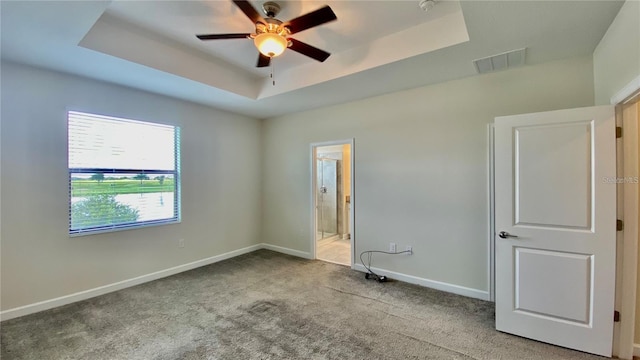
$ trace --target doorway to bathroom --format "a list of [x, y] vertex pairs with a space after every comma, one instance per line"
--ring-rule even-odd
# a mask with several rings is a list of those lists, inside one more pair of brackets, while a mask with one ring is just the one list
[[312, 237], [312, 248], [316, 259], [343, 265], [352, 266], [354, 262], [354, 215], [353, 148], [353, 139], [312, 144], [312, 203], [312, 222], [313, 226]]

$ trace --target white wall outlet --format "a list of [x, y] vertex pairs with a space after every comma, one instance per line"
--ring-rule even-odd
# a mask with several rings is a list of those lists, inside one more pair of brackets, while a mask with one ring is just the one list
[[185, 240], [183, 239], [179, 239], [178, 242], [178, 247], [180, 248], [184, 248], [185, 246]]
[[396, 251], [397, 253], [397, 248], [396, 243], [390, 243], [389, 246], [389, 252], [395, 253]]
[[406, 250], [408, 255], [412, 255], [413, 254], [412, 247], [411, 245], [407, 245], [405, 250]]

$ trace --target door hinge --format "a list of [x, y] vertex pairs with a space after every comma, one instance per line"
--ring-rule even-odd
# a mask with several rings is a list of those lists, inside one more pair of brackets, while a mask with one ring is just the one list
[[622, 138], [622, 127], [617, 126], [616, 129], [616, 138]]
[[624, 225], [623, 220], [616, 220], [616, 227], [617, 231], [623, 231], [624, 227]]
[[618, 311], [614, 311], [614, 322], [620, 322], [620, 312]]

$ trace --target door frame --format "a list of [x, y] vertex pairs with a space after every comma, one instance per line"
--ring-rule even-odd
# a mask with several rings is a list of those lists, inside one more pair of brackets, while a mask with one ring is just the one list
[[328, 141], [322, 142], [315, 142], [310, 144], [310, 172], [311, 176], [310, 189], [311, 204], [310, 211], [310, 249], [311, 259], [317, 259], [317, 254], [316, 232], [317, 228], [316, 213], [316, 193], [315, 193], [317, 182], [317, 148], [320, 147], [336, 145], [350, 145], [350, 208], [349, 215], [350, 225], [349, 229], [351, 234], [350, 241], [350, 267], [355, 270], [355, 240], [356, 236], [355, 215], [356, 200], [355, 191], [355, 138], [349, 139]]
[[[619, 323], [614, 324], [613, 355], [630, 359], [634, 356], [640, 356], [640, 344], [634, 344], [635, 318], [640, 316], [636, 311], [638, 255], [639, 242], [638, 235], [638, 216], [639, 208], [638, 200], [624, 194], [625, 184], [618, 184], [618, 219], [624, 219], [624, 230], [617, 233], [617, 241], [622, 247], [618, 251], [616, 270], [617, 278], [616, 285], [616, 304], [621, 314]], [[625, 178], [638, 171], [637, 154], [631, 154], [631, 158], [635, 157], [636, 163], [630, 163], [628, 152], [637, 150], [639, 146], [637, 133], [639, 124], [635, 124], [636, 128], [629, 129], [622, 126], [622, 109], [623, 105], [637, 100], [640, 95], [640, 75], [609, 99], [611, 104], [616, 106], [616, 126], [623, 127], [623, 138], [617, 144], [617, 163], [618, 169], [617, 177]], [[631, 132], [635, 132], [636, 136], [625, 136]]]

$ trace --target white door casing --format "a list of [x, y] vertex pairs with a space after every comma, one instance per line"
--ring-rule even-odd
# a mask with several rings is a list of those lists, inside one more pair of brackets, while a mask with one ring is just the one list
[[[495, 121], [495, 168], [496, 326], [497, 330], [549, 343], [605, 356], [611, 356], [612, 347], [615, 280], [616, 216], [616, 160], [614, 107], [601, 106], [512, 116], [498, 117]], [[518, 237], [503, 238], [498, 235], [501, 230]]]

